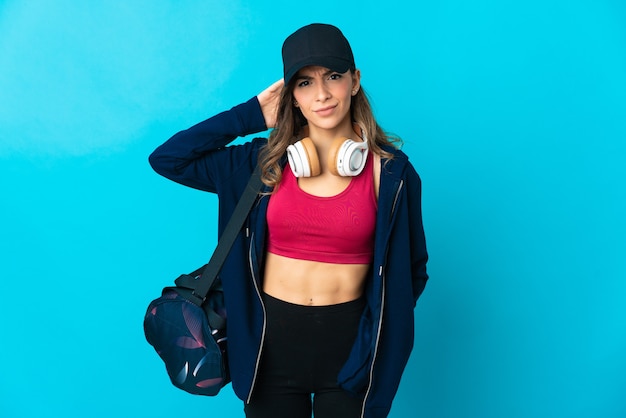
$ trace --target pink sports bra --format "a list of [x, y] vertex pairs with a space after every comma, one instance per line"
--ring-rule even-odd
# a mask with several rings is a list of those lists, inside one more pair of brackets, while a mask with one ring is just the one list
[[288, 166], [284, 168], [281, 182], [269, 201], [267, 213], [268, 233], [268, 251], [275, 254], [292, 258], [322, 262], [344, 264], [367, 264], [372, 263], [377, 205], [373, 182], [373, 165], [368, 153], [368, 159], [362, 174], [352, 178], [347, 188], [339, 194], [329, 197], [320, 197], [309, 194], [300, 189], [297, 179]]

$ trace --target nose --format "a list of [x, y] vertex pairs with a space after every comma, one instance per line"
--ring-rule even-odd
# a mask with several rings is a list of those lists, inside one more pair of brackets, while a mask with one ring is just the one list
[[323, 80], [320, 82], [316, 83], [317, 87], [316, 95], [318, 101], [323, 101], [327, 100], [331, 96], [329, 88]]

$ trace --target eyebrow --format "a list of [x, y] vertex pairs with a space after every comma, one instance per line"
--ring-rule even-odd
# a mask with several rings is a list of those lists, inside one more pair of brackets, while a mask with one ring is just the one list
[[[297, 75], [296, 78], [296, 80], [309, 80], [313, 78], [312, 76], [304, 75]], [[321, 75], [325, 76], [332, 75], [330, 74], [336, 73], [336, 71], [330, 70], [326, 71]]]

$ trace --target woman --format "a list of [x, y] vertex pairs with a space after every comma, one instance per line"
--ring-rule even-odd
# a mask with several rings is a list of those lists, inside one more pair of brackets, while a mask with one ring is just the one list
[[[426, 283], [426, 250], [421, 217], [421, 181], [404, 153], [394, 148], [375, 120], [360, 81], [350, 45], [338, 28], [331, 25], [311, 24], [288, 36], [283, 46], [284, 77], [251, 100], [178, 133], [154, 151], [149, 160], [156, 172], [185, 185], [218, 194], [220, 213], [218, 231], [220, 235], [255, 166], [260, 163], [265, 189], [251, 212], [221, 271], [228, 313], [229, 363], [234, 392], [244, 401], [246, 417], [310, 417], [313, 411], [316, 418], [386, 417], [413, 345], [413, 308]], [[236, 137], [263, 131], [274, 127], [268, 138], [257, 138], [238, 146], [226, 146]]]

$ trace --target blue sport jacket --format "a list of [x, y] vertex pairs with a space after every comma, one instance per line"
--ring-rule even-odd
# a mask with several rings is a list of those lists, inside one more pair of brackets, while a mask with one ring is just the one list
[[[413, 346], [414, 336], [413, 310], [428, 278], [426, 271], [427, 254], [421, 214], [421, 180], [405, 154], [399, 150], [388, 148], [395, 158], [382, 161], [376, 228], [374, 257], [365, 291], [367, 306], [363, 313], [357, 338], [350, 355], [338, 376], [339, 386], [364, 399], [362, 418], [382, 418], [387, 416]], [[227, 145], [236, 138], [267, 130], [258, 100], [254, 98], [178, 133], [156, 149], [148, 159], [156, 172], [180, 184], [217, 194], [219, 202], [218, 234], [221, 235], [257, 163], [260, 149], [267, 143], [267, 138], [257, 138], [240, 145]], [[266, 230], [266, 212], [270, 195], [259, 196], [220, 273], [228, 312], [228, 336], [229, 364], [233, 388], [238, 397], [248, 404], [254, 391], [265, 334], [265, 313], [261, 296]]]

